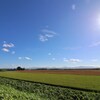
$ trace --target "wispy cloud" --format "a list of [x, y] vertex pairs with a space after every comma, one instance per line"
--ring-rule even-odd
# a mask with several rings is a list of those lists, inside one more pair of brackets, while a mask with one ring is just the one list
[[39, 40], [43, 42], [48, 41], [48, 39], [45, 35], [41, 34], [40, 33]]
[[78, 50], [82, 48], [80, 47], [67, 47], [62, 49], [66, 50]]
[[89, 47], [93, 47], [100, 46], [100, 41], [93, 43], [90, 45], [89, 46]]
[[56, 32], [46, 29], [44, 29], [40, 32], [42, 32], [39, 36], [39, 40], [43, 42], [47, 41], [51, 38], [53, 38], [56, 34]]
[[[15, 45], [12, 43], [8, 43], [5, 41], [4, 40], [2, 47], [2, 51], [6, 52], [10, 52], [10, 48], [13, 48]], [[11, 54], [15, 54], [15, 51], [12, 51]]]
[[15, 51], [12, 51], [11, 54], [15, 54]]
[[70, 62], [74, 63], [81, 62], [81, 60], [79, 59], [72, 59], [74, 58], [70, 59], [64, 58], [63, 60], [66, 62]]
[[2, 48], [2, 51], [6, 52], [10, 52], [10, 50], [6, 48]]
[[49, 53], [47, 54], [50, 56], [53, 54]]
[[18, 57], [19, 60], [23, 59], [21, 58], [23, 57]]
[[29, 57], [18, 57], [19, 60], [25, 60], [23, 59], [28, 60], [33, 60]]
[[29, 57], [23, 57], [27, 60], [33, 60]]
[[74, 4], [72, 4], [72, 10], [76, 10], [76, 5]]
[[51, 59], [54, 61], [57, 59], [53, 58]]
[[93, 62], [97, 62], [99, 60], [97, 59], [92, 59], [91, 61]]
[[42, 32], [46, 34], [52, 34], [52, 35], [57, 33], [51, 30], [45, 29], [43, 29]]
[[12, 43], [6, 43], [6, 41], [4, 41], [3, 47], [6, 48], [10, 48], [14, 47], [14, 44]]

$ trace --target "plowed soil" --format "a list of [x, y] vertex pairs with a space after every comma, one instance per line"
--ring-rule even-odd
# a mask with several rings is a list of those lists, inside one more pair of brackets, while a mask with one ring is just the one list
[[42, 73], [55, 74], [67, 74], [80, 75], [100, 75], [100, 70], [26, 70], [22, 71], [19, 72], [23, 72], [34, 73]]

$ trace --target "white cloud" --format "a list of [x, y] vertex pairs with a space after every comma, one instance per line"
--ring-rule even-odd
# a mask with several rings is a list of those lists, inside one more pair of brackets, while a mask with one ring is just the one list
[[21, 58], [23, 57], [18, 57], [19, 60], [23, 59]]
[[73, 59], [68, 59], [64, 58], [65, 63], [66, 62], [70, 62], [75, 63], [80, 62], [82, 61], [78, 59], [74, 59], [72, 58]]
[[25, 60], [23, 59], [28, 60], [33, 60], [29, 57], [18, 57], [19, 60]]
[[74, 4], [72, 4], [72, 10], [75, 10], [76, 9], [76, 5]]
[[4, 42], [3, 47], [7, 48], [11, 48], [15, 46], [14, 45], [13, 43], [7, 43], [9, 44], [5, 43]]
[[10, 52], [13, 54], [15, 54], [15, 51]]
[[99, 41], [97, 42], [96, 42], [90, 45], [89, 47], [93, 47], [100, 46], [100, 41]]
[[6, 48], [2, 48], [3, 51], [5, 52], [9, 52], [10, 50]]
[[82, 48], [80, 47], [67, 47], [63, 49], [67, 50], [78, 50]]
[[49, 57], [51, 54], [52, 53], [48, 53]]
[[32, 60], [32, 59], [28, 57], [23, 57], [27, 60]]
[[3, 43], [6, 43], [6, 41], [3, 41]]
[[39, 37], [39, 40], [43, 42], [48, 41], [48, 38], [44, 35], [41, 34]]
[[[10, 52], [10, 48], [13, 48], [14, 46], [14, 44], [12, 43], [8, 43], [5, 41], [3, 41], [2, 50], [5, 52]], [[15, 54], [15, 51], [12, 51], [11, 54]]]
[[43, 29], [42, 32], [43, 33], [39, 35], [39, 40], [43, 42], [50, 40], [49, 39], [54, 37], [56, 33], [53, 31], [45, 29]]
[[52, 58], [53, 61], [57, 59], [53, 58]]
[[46, 34], [56, 34], [56, 32], [52, 31], [53, 30], [43, 29], [42, 32]]
[[93, 62], [97, 62], [99, 60], [97, 59], [92, 59], [91, 61]]
[[45, 34], [45, 36], [49, 38], [55, 36], [52, 34]]

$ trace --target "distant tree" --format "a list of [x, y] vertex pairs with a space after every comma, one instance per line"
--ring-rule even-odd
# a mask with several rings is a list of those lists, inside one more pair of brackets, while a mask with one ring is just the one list
[[17, 70], [25, 70], [25, 68], [21, 68], [19, 65], [17, 68]]

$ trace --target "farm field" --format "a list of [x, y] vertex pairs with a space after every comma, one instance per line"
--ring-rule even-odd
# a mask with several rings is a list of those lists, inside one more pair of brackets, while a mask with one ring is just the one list
[[25, 71], [19, 71], [22, 72], [37, 73], [48, 73], [51, 74], [49, 73], [54, 74], [68, 74], [81, 75], [100, 75], [100, 70], [23, 70]]
[[[10, 72], [6, 71], [8, 72], [0, 72], [0, 76], [12, 78], [24, 80], [36, 82], [38, 82], [50, 84], [63, 86], [68, 87], [83, 89], [95, 90], [100, 91], [100, 78], [99, 74], [98, 76], [94, 74], [95, 75], [91, 74], [93, 75], [77, 75], [69, 73], [70, 74], [59, 74], [59, 71], [56, 72], [56, 73], [52, 71], [48, 72], [48, 71], [44, 73], [44, 70], [43, 72], [39, 71], [32, 72], [31, 70], [31, 72], [25, 71], [22, 72], [21, 70], [21, 72], [17, 71], [8, 71]], [[93, 74], [93, 71], [92, 72]]]
[[31, 82], [20, 80], [13, 79], [9, 78], [0, 77], [0, 100], [99, 100], [100, 98], [100, 93], [90, 92], [78, 90], [66, 88], [53, 86], [39, 83]]
[[[14, 88], [10, 86], [2, 85], [0, 83], [0, 100], [40, 100], [40, 97], [35, 95], [35, 94], [22, 91], [20, 91], [16, 89], [14, 89]], [[45, 100], [43, 99], [41, 98], [41, 100]]]

